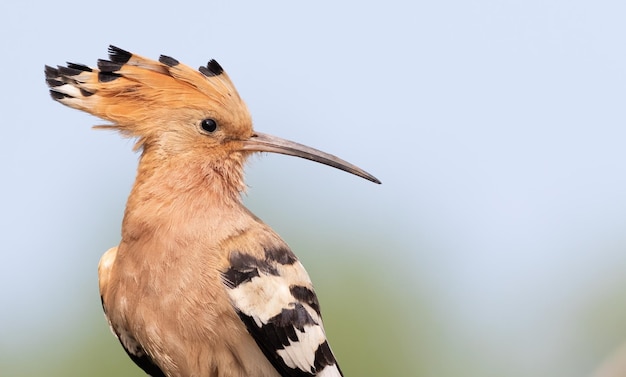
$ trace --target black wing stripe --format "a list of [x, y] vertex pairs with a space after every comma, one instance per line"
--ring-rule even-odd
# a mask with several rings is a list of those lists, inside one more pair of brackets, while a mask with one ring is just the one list
[[310, 289], [304, 286], [296, 285], [291, 285], [290, 290], [291, 294], [298, 300], [307, 304], [321, 317], [320, 306], [317, 297], [314, 292]]
[[265, 260], [258, 259], [248, 254], [237, 251], [235, 251], [230, 254], [229, 260], [231, 267], [226, 271], [222, 273], [223, 280], [227, 286], [232, 289], [235, 288], [243, 283], [250, 282], [255, 277], [260, 277], [259, 272], [272, 275], [277, 276], [278, 272], [274, 264]]
[[316, 370], [320, 371], [327, 366], [335, 364], [340, 374], [343, 375], [343, 373], [339, 367], [327, 341], [326, 341], [320, 345], [316, 351], [315, 356], [315, 365]]
[[[284, 360], [278, 354], [275, 347], [280, 344], [285, 345], [289, 344], [289, 339], [290, 335], [286, 329], [294, 331], [293, 327], [281, 328], [271, 325], [265, 325], [261, 327], [257, 326], [253, 318], [238, 311], [238, 315], [246, 326], [249, 332], [253, 337], [259, 347], [270, 362], [282, 377], [312, 377], [316, 375], [310, 372], [304, 371], [298, 368], [291, 368], [285, 364]], [[284, 349], [283, 346], [277, 349]]]

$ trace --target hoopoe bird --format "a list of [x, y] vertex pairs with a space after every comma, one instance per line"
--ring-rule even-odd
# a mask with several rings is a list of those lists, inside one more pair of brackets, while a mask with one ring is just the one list
[[376, 183], [381, 182], [365, 171], [334, 156], [300, 144], [254, 131], [248, 110], [228, 76], [214, 59], [195, 70], [168, 56], [161, 56], [157, 62], [110, 45], [108, 60], [99, 60], [96, 68], [74, 63], [56, 67], [45, 66], [45, 77], [53, 99], [67, 106], [87, 112], [112, 123], [98, 128], [110, 128], [137, 139], [136, 149], [141, 150], [136, 180], [129, 196], [124, 215], [120, 243], [102, 256], [98, 269], [101, 300], [110, 327], [131, 359], [151, 377], [214, 377], [343, 376], [327, 341], [320, 312], [320, 306], [308, 274], [287, 245], [273, 230], [242, 205], [241, 194], [244, 190], [243, 168], [246, 158], [255, 152], [272, 152], [300, 157], [332, 166]]

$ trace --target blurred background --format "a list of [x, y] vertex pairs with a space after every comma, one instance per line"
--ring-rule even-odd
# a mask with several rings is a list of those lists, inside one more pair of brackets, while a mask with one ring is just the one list
[[299, 255], [317, 287], [330, 340], [346, 376], [626, 377], [626, 48], [626, 4], [622, 1], [490, 0], [462, 1], [274, 1], [134, 2], [113, 0], [105, 2], [4, 1], [0, 4], [1, 90], [0, 185], [0, 376], [142, 376], [108, 330], [99, 303], [96, 266], [102, 253], [118, 243], [125, 200], [133, 182], [138, 155], [132, 152], [133, 141], [89, 127], [103, 121], [51, 101], [44, 80], [43, 67], [69, 61], [93, 65], [110, 43], [152, 59], [164, 53], [196, 67], [215, 57], [226, 69], [252, 112], [256, 129], [300, 142], [333, 153], [368, 170], [384, 182], [379, 186], [321, 165], [274, 154], [253, 158], [247, 169], [246, 204], [277, 231]]

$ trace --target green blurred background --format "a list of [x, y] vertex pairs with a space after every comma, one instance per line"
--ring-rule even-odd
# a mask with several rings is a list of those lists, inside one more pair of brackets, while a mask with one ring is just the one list
[[224, 66], [250, 107], [257, 129], [331, 152], [366, 169], [384, 181], [381, 187], [324, 166], [282, 156], [253, 158], [247, 170], [249, 189], [244, 202], [282, 236], [300, 257], [316, 285], [330, 341], [346, 376], [495, 377], [626, 376], [626, 167], [626, 48], [626, 3], [618, 1], [344, 1], [290, 2], [286, 1], [122, 2], [114, 0], [103, 3], [3, 2], [0, 6], [2, 98], [0, 249], [0, 376], [141, 376], [108, 329], [100, 308], [96, 268], [101, 253], [117, 243], [125, 200], [134, 178], [137, 156], [131, 151], [133, 142], [111, 133], [89, 129], [101, 121], [51, 101], [44, 82], [43, 66], [77, 62], [93, 65], [110, 43], [151, 58], [165, 53], [195, 67], [214, 57]]

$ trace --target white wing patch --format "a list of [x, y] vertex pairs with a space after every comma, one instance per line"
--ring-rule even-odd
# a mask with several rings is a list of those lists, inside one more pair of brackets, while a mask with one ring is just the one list
[[232, 302], [237, 304], [237, 309], [248, 315], [252, 315], [258, 326], [268, 323], [269, 319], [279, 314], [285, 308], [294, 302], [294, 298], [289, 291], [289, 287], [285, 283], [285, 279], [279, 276], [265, 275], [261, 277], [255, 277], [248, 283], [239, 285], [235, 288], [228, 291], [229, 296]]
[[[291, 368], [298, 368], [302, 370], [310, 370], [314, 366], [315, 358], [315, 350], [326, 341], [326, 337], [322, 328], [318, 325], [311, 326], [305, 326], [304, 331], [296, 330], [297, 340], [293, 341], [289, 340], [290, 344], [281, 350], [277, 350], [278, 355], [281, 356], [287, 366]], [[311, 350], [314, 352], [302, 352], [302, 350]]]

